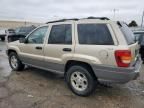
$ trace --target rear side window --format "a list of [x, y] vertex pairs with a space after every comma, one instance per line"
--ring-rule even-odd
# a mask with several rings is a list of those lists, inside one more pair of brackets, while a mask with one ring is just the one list
[[135, 42], [134, 34], [133, 33], [126, 24], [122, 23], [120, 27], [121, 30], [124, 35], [128, 45], [134, 44]]
[[81, 44], [85, 44], [100, 45], [113, 45], [114, 43], [110, 33], [106, 24], [78, 24], [78, 33], [79, 43]]
[[53, 25], [51, 30], [48, 42], [50, 44], [72, 44], [72, 29], [71, 24], [64, 24], [60, 25]]

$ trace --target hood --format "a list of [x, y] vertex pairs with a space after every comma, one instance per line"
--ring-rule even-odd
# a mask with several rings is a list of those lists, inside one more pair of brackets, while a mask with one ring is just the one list
[[20, 43], [18, 39], [17, 41], [9, 42], [8, 45], [18, 45]]

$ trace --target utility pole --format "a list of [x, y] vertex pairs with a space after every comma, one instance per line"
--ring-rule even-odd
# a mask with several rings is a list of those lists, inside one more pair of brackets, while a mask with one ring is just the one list
[[118, 9], [113, 9], [113, 15], [114, 13], [113, 18], [114, 20], [116, 17], [116, 11], [118, 11]]
[[113, 10], [114, 14], [113, 18], [115, 19], [115, 15], [116, 9]]
[[25, 27], [27, 23], [25, 19], [24, 25], [25, 23]]
[[143, 25], [144, 15], [144, 11], [143, 10], [142, 16], [141, 27], [142, 29]]

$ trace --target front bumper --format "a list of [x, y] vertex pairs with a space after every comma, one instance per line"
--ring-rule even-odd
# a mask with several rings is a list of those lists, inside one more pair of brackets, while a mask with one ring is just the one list
[[129, 81], [137, 79], [137, 78], [139, 75], [142, 63], [141, 59], [142, 58], [138, 57], [134, 65], [128, 68], [112, 67], [101, 66], [93, 65], [92, 67], [96, 76], [97, 77], [99, 82], [103, 82], [114, 83], [120, 83], [120, 84], [129, 82]]

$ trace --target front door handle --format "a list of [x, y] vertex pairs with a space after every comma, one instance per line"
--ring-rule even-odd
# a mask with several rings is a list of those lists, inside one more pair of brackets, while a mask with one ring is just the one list
[[42, 50], [42, 47], [36, 46], [38, 47], [34, 47], [38, 50]]
[[73, 50], [70, 48], [63, 48], [63, 51], [70, 52]]

